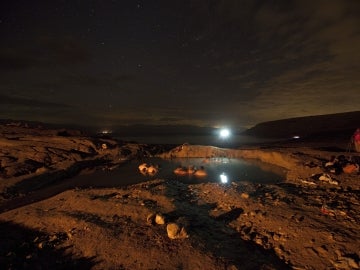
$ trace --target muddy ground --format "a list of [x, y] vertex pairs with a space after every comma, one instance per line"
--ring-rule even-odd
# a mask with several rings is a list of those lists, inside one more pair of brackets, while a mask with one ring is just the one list
[[334, 156], [341, 159], [356, 161], [360, 154], [347, 151], [347, 141], [340, 144], [300, 143], [263, 145], [231, 149], [186, 145], [174, 148], [161, 154], [163, 158], [197, 156], [206, 157], [251, 158], [278, 165], [284, 168], [286, 175], [284, 182], [273, 184], [254, 184], [244, 179], [232, 181], [226, 184], [201, 182], [189, 185], [170, 179], [159, 179], [120, 188], [87, 189], [72, 189], [43, 198], [34, 196], [53, 183], [75, 175], [89, 168], [120, 169], [123, 161], [160, 152], [142, 145], [120, 143], [110, 139], [76, 136], [45, 132], [36, 133], [23, 129], [10, 132], [9, 127], [3, 128], [1, 140], [0, 231], [0, 269], [335, 269], [359, 269], [360, 247], [360, 176], [358, 171], [344, 172], [336, 161], [332, 167], [328, 163]]

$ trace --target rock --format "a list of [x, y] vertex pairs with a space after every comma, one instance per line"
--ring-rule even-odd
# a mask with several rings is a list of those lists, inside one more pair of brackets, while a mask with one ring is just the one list
[[257, 237], [255, 239], [255, 243], [262, 246], [263, 244], [263, 242], [261, 238]]
[[246, 199], [250, 198], [249, 197], [249, 194], [245, 193], [242, 193], [241, 196], [241, 198]]
[[180, 230], [180, 227], [175, 223], [169, 223], [167, 226], [167, 233], [169, 238], [172, 239], [176, 239]]
[[234, 265], [231, 265], [227, 266], [226, 270], [238, 270], [238, 268]]
[[324, 246], [320, 246], [322, 247], [315, 247], [316, 252], [320, 255], [324, 257], [327, 257], [328, 252]]
[[250, 211], [248, 214], [249, 216], [254, 217], [256, 216], [256, 213], [254, 211]]
[[156, 214], [155, 219], [155, 223], [161, 225], [165, 224], [165, 220], [164, 216], [160, 214]]
[[276, 246], [275, 248], [274, 246], [274, 250], [276, 254], [280, 257], [282, 257], [283, 253], [281, 249], [281, 248]]
[[43, 249], [46, 243], [44, 242], [39, 242], [41, 243], [37, 243], [39, 244], [37, 245], [39, 249]]
[[66, 233], [68, 239], [71, 240], [73, 237], [73, 235], [71, 231], [70, 231]]
[[338, 182], [337, 181], [332, 179], [330, 175], [326, 174], [322, 174], [319, 178], [320, 181], [328, 182], [330, 184], [334, 185], [338, 185]]
[[189, 237], [184, 227], [182, 227], [175, 223], [169, 223], [167, 226], [167, 233], [169, 238], [172, 239], [182, 239], [187, 238]]
[[359, 264], [352, 258], [346, 258], [349, 266], [352, 268], [357, 269], [359, 269]]
[[346, 257], [342, 257], [337, 261], [334, 263], [333, 263], [337, 270], [338, 269], [359, 269], [359, 265], [358, 264], [354, 259]]
[[47, 170], [47, 168], [43, 167], [39, 167], [41, 168], [36, 169], [35, 173], [38, 174], [42, 174], [46, 172]]
[[157, 214], [153, 213], [150, 213], [147, 217], [146, 222], [148, 223], [146, 224], [152, 225], [156, 224], [161, 225], [165, 224], [165, 218], [162, 214], [156, 213]]
[[251, 221], [246, 221], [248, 222], [245, 222], [244, 226], [245, 224], [245, 227], [252, 228], [253, 224]]
[[155, 216], [157, 216], [153, 213], [150, 213], [147, 217], [146, 222], [147, 220], [147, 224], [152, 225], [156, 224], [155, 223]]
[[272, 237], [274, 241], [279, 241], [280, 239], [280, 235], [276, 234], [275, 233]]

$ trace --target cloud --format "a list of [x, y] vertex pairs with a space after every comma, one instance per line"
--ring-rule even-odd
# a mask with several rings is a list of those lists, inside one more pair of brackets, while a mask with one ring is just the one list
[[157, 120], [160, 122], [165, 123], [167, 124], [170, 123], [176, 123], [184, 120], [178, 117], [163, 117]]
[[38, 121], [50, 123], [65, 123], [69, 124], [73, 123], [72, 120], [77, 118], [76, 113], [74, 117], [75, 108], [69, 105], [53, 102], [43, 101], [35, 99], [26, 98], [6, 95], [0, 93], [0, 114], [2, 118], [25, 120]]
[[88, 63], [92, 57], [89, 51], [84, 45], [75, 38], [66, 36], [60, 37], [41, 36], [30, 40], [26, 40], [21, 43], [19, 42], [10, 48], [5, 43], [0, 46], [0, 70], [5, 71], [12, 71], [28, 69], [34, 67], [47, 68], [57, 66], [73, 66]]
[[54, 63], [67, 66], [68, 65], [74, 65], [86, 63], [90, 61], [91, 55], [87, 47], [81, 42], [77, 39], [71, 36], [53, 37], [48, 36], [44, 36], [39, 38], [38, 44], [42, 50], [39, 54], [44, 53], [46, 58], [50, 58], [51, 59], [47, 62], [51, 64]]
[[67, 108], [71, 107], [71, 106], [54, 102], [49, 102], [31, 99], [6, 95], [0, 94], [0, 104], [3, 105], [21, 106], [35, 108], [33, 107], [46, 108]]
[[0, 70], [4, 72], [8, 71], [21, 70], [28, 68], [32, 66], [37, 63], [37, 60], [31, 56], [23, 53], [14, 49], [2, 49], [0, 52]]
[[[231, 59], [218, 64], [217, 70], [227, 74], [228, 81], [233, 81], [233, 85], [239, 89], [237, 103], [240, 110], [246, 115], [243, 119], [253, 124], [257, 122], [306, 115], [331, 113], [357, 110], [360, 97], [359, 89], [360, 83], [358, 76], [360, 69], [360, 51], [356, 48], [360, 47], [360, 32], [358, 31], [360, 23], [360, 1], [305, 1], [299, 0], [285, 3], [267, 2], [254, 5], [254, 19], [249, 19], [247, 24], [253, 31], [253, 35], [243, 35], [244, 42], [253, 44], [251, 50], [244, 52], [243, 47], [239, 45], [240, 50], [232, 50]], [[255, 93], [249, 96], [239, 93], [242, 88]], [[235, 37], [231, 37], [235, 45], [238, 41]], [[237, 35], [241, 36], [241, 26]], [[225, 34], [227, 29], [222, 29]]]
[[[359, 45], [360, 37], [358, 26], [360, 23], [360, 19], [357, 14], [360, 12], [360, 3], [357, 1], [315, 1], [311, 2], [298, 0], [286, 9], [280, 9], [273, 5], [263, 5], [257, 13], [256, 20], [258, 24], [258, 30], [257, 35], [262, 45], [266, 44], [279, 45], [278, 51], [299, 59], [306, 57], [317, 55], [331, 60], [333, 64], [347, 65], [359, 60], [360, 52], [355, 49]], [[317, 62], [318, 57], [312, 60]]]
[[[301, 23], [302, 27], [298, 27], [298, 23], [291, 24], [291, 19], [287, 15], [282, 16], [281, 11], [274, 11], [272, 6], [264, 6], [266, 12], [259, 12], [260, 21], [266, 26], [264, 32], [259, 32], [263, 42], [272, 42], [277, 35], [283, 36], [280, 40], [285, 40], [284, 46], [280, 47], [274, 55], [277, 59], [271, 59], [263, 64], [273, 64], [275, 72], [263, 83], [261, 93], [256, 100], [258, 107], [256, 111], [257, 119], [263, 118], [269, 120], [306, 115], [323, 114], [357, 110], [360, 97], [359, 89], [360, 83], [358, 76], [360, 69], [360, 51], [356, 49], [360, 44], [360, 34], [358, 30], [360, 19], [356, 14], [355, 10], [360, 11], [360, 5], [354, 5], [354, 1], [316, 1], [311, 3], [303, 1], [295, 1], [295, 7], [292, 14]], [[282, 23], [272, 25], [270, 19], [274, 16], [282, 19]], [[285, 58], [280, 57], [280, 53], [286, 56]], [[266, 16], [273, 12], [272, 16]], [[282, 30], [278, 35], [278, 29]]]
[[92, 87], [103, 87], [110, 88], [115, 91], [121, 86], [136, 81], [136, 76], [128, 74], [116, 74], [104, 73], [96, 74], [96, 76], [89, 74], [85, 72], [79, 72], [75, 74], [65, 74], [62, 79], [62, 83], [67, 87], [76, 86], [80, 86], [84, 88]]
[[[100, 48], [91, 47], [93, 55], [75, 33], [80, 34], [81, 24], [70, 31], [74, 36], [59, 36], [59, 32], [24, 40], [37, 31], [32, 25], [25, 36], [21, 35], [24, 44], [0, 44], [0, 69], [7, 72], [1, 72], [1, 90], [7, 97], [0, 96], [0, 104], [18, 104], [29, 109], [32, 101], [40, 108], [46, 108], [46, 101], [56, 100], [58, 104], [71, 104], [72, 108], [64, 109], [63, 117], [80, 121], [136, 123], [149, 122], [213, 125], [226, 122], [256, 124], [256, 122], [294, 116], [329, 113], [335, 110], [353, 110], [358, 104], [359, 96], [360, 34], [358, 28], [360, 24], [359, 0], [308, 1], [298, 0], [287, 1], [233, 0], [203, 1], [199, 0], [170, 2], [156, 8], [158, 17], [164, 14], [168, 20], [159, 22], [158, 34], [154, 35], [154, 43], [146, 43], [152, 32], [143, 36], [143, 31], [137, 31], [137, 25], [128, 29], [135, 38], [130, 40], [118, 38], [122, 30], [115, 32], [105, 20], [102, 34], [99, 30], [85, 38], [89, 44], [103, 36], [116, 36]], [[139, 22], [149, 21], [146, 12]], [[15, 40], [11, 33], [7, 40]], [[64, 108], [54, 106], [58, 112]], [[51, 27], [45, 27], [42, 31], [48, 31]], [[135, 66], [142, 63], [141, 69]]]

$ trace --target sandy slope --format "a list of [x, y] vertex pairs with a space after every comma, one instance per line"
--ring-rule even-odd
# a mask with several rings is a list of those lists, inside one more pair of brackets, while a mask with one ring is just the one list
[[[230, 184], [204, 183], [188, 185], [168, 179], [159, 179], [144, 183], [121, 188], [69, 190], [47, 199], [5, 211], [4, 206], [0, 215], [0, 265], [10, 269], [34, 268], [43, 269], [186, 269], [359, 269], [360, 223], [360, 177], [359, 172], [331, 174], [323, 165], [334, 155], [359, 156], [354, 153], [327, 151], [332, 148], [307, 147], [303, 145], [277, 145], [231, 150], [209, 147], [185, 145], [167, 152], [162, 156], [200, 156], [204, 157], [217, 156], [255, 158], [287, 168], [287, 181], [277, 184], [255, 184], [235, 181]], [[188, 236], [180, 239], [169, 239], [166, 225], [173, 222], [183, 226]], [[25, 181], [9, 177], [1, 180], [6, 190]], [[165, 225], [148, 222], [148, 216], [158, 212], [165, 220]], [[9, 204], [19, 198], [20, 193], [11, 193], [14, 197], [3, 197], [2, 205]], [[331, 176], [332, 182], [318, 180], [325, 171]], [[2, 143], [10, 152], [15, 146], [3, 139]], [[26, 199], [26, 191], [24, 187], [21, 199]], [[106, 162], [112, 162], [111, 154]], [[119, 149], [114, 143], [114, 149]]]

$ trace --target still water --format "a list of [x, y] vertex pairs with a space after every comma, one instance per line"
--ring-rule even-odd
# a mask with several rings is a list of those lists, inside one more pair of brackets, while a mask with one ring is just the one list
[[[208, 182], [218, 182], [224, 184], [228, 184], [234, 181], [240, 181], [256, 183], [275, 183], [284, 180], [285, 176], [285, 172], [283, 168], [255, 161], [251, 161], [239, 159], [216, 158], [205, 160], [202, 158], [180, 158], [168, 160], [157, 158], [150, 158], [139, 161], [131, 161], [121, 165], [117, 168], [111, 171], [105, 170], [86, 175], [80, 175], [72, 179], [71, 182], [74, 187], [115, 187], [138, 183], [154, 179], [171, 179], [190, 184]], [[179, 167], [187, 167], [192, 166], [197, 168], [204, 167], [208, 176], [199, 177], [189, 174], [181, 176], [175, 174], [174, 170]], [[157, 174], [153, 175], [142, 175], [137, 167], [144, 162], [148, 164], [158, 165], [160, 168]]]
[[[100, 170], [88, 172], [69, 179], [64, 179], [58, 182], [37, 190], [35, 189], [24, 198], [20, 197], [10, 201], [0, 207], [0, 211], [8, 210], [51, 197], [59, 193], [70, 189], [77, 188], [108, 187], [120, 187], [143, 182], [154, 179], [178, 180], [184, 183], [191, 184], [210, 182], [220, 183], [224, 185], [230, 184], [234, 181], [258, 183], [267, 184], [280, 182], [285, 179], [285, 172], [283, 168], [259, 162], [239, 159], [217, 158], [211, 159], [206, 161], [202, 158], [187, 158], [167, 160], [156, 158], [151, 158], [142, 160], [133, 160], [126, 163], [122, 164], [117, 168], [112, 170]], [[199, 169], [202, 165], [207, 173], [207, 177], [197, 177], [190, 175], [178, 176], [174, 174], [174, 169], [181, 167], [195, 166]], [[148, 164], [158, 165], [160, 168], [157, 174], [152, 176], [148, 175], [142, 175], [137, 167], [144, 162]]]

